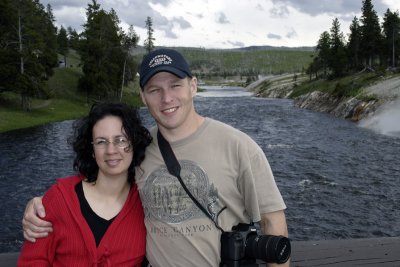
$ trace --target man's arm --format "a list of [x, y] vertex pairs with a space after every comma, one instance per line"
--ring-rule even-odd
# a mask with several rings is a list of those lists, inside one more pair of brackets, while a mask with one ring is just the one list
[[[285, 215], [283, 210], [278, 211], [269, 213], [261, 214], [261, 220], [260, 224], [261, 230], [263, 234], [274, 235], [281, 235], [287, 237], [288, 237], [288, 232], [286, 220]], [[286, 263], [282, 264], [270, 264], [272, 263], [267, 264], [268, 267], [272, 267], [276, 266], [283, 267], [289, 267], [290, 265], [290, 258]]]
[[48, 233], [53, 231], [51, 223], [40, 219], [41, 218], [45, 217], [45, 211], [44, 207], [42, 203], [42, 197], [35, 197], [28, 202], [25, 210], [22, 222], [23, 230], [23, 234], [25, 239], [31, 242], [35, 242], [37, 238], [47, 237]]

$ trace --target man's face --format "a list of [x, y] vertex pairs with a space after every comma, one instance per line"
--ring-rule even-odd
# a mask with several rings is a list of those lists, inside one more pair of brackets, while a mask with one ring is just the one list
[[163, 128], [166, 130], [183, 130], [190, 128], [192, 123], [190, 118], [195, 114], [193, 103], [193, 99], [197, 91], [197, 85], [196, 78], [184, 78], [182, 79], [168, 72], [159, 72], [150, 79], [144, 87], [141, 93], [142, 100], [147, 106], [151, 114], [156, 121], [159, 128]]

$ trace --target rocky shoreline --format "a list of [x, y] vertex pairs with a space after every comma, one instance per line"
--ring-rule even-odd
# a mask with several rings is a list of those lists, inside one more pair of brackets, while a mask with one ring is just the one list
[[341, 97], [343, 98], [338, 98], [329, 94], [318, 91], [315, 91], [310, 93], [303, 95], [294, 99], [294, 105], [300, 108], [304, 108], [309, 109], [314, 111], [323, 112], [329, 113], [337, 117], [357, 122], [365, 118], [371, 117], [384, 102], [380, 100], [372, 100], [368, 101], [360, 100], [355, 97], [351, 98]]
[[[337, 117], [350, 120], [356, 122], [372, 117], [389, 106], [393, 106], [400, 95], [400, 77], [396, 76], [390, 78], [384, 79], [362, 90], [361, 94], [357, 97], [336, 97], [328, 93], [318, 91], [314, 91], [298, 97], [294, 99], [294, 105], [300, 108], [304, 108], [319, 112], [324, 112], [332, 114]], [[296, 83], [301, 82], [295, 75], [288, 75], [265, 77], [250, 85], [246, 89], [253, 92], [260, 97], [283, 98], [287, 98], [293, 90]], [[305, 79], [303, 75], [301, 79]]]

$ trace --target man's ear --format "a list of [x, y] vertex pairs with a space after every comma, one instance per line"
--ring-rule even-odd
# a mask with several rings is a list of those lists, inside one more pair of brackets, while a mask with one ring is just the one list
[[140, 89], [140, 96], [142, 101], [145, 106], [147, 106], [147, 105], [146, 101], [144, 97], [143, 91], [144, 90]]
[[190, 85], [192, 94], [194, 97], [197, 93], [197, 79], [196, 77], [192, 77], [190, 81]]

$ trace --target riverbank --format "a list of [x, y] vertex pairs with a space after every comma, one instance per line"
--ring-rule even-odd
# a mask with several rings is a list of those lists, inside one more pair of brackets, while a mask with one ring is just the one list
[[321, 112], [327, 112], [337, 117], [350, 120], [357, 123], [360, 126], [382, 134], [398, 137], [400, 137], [400, 76], [387, 77], [389, 78], [384, 77], [376, 82], [361, 89], [359, 94], [354, 97], [336, 97], [331, 94], [318, 91], [311, 92], [307, 94], [298, 97], [294, 99], [295, 106]]
[[[20, 129], [56, 122], [81, 118], [82, 116], [86, 115], [91, 106], [97, 99], [88, 98], [86, 94], [77, 90], [78, 81], [82, 74], [78, 59], [74, 57], [68, 60], [74, 67], [54, 68], [54, 75], [47, 81], [46, 86], [49, 90], [49, 99], [35, 98], [30, 98], [30, 111], [23, 111], [21, 108], [21, 98], [19, 94], [12, 92], [4, 92], [0, 93], [0, 133]], [[142, 106], [142, 102], [138, 94], [138, 82], [136, 81], [124, 87], [122, 102], [128, 103], [137, 106]]]
[[[84, 97], [74, 99], [62, 98], [54, 98], [47, 100], [34, 99], [32, 106], [30, 111], [22, 111], [16, 103], [16, 99], [18, 96], [13, 95], [8, 98], [3, 97], [0, 101], [0, 133], [8, 132], [8, 131], [32, 127], [50, 123], [81, 118], [87, 114], [91, 106], [92, 102], [89, 105]], [[141, 102], [140, 97], [136, 94], [130, 94], [123, 102], [136, 106], [141, 106]]]
[[[400, 237], [388, 237], [386, 238], [354, 239], [336, 240], [306, 241], [292, 241], [292, 248], [291, 267], [297, 267], [326, 266], [338, 266], [342, 267], [351, 266], [388, 267], [400, 266]], [[0, 257], [1, 266], [6, 267], [15, 267], [19, 253], [2, 253]], [[259, 266], [265, 266], [263, 263]]]
[[[299, 95], [293, 94], [299, 85], [308, 79], [306, 75], [294, 74], [290, 75], [285, 75], [264, 77], [246, 87], [246, 89], [253, 92], [256, 96], [278, 98], [294, 98], [294, 103], [297, 107], [304, 108], [319, 112], [324, 112], [332, 114], [337, 117], [348, 119], [356, 122], [372, 116], [384, 106], [389, 105], [397, 100], [400, 95], [400, 75], [392, 75], [380, 78], [371, 84], [364, 86], [362, 81], [355, 82], [357, 79], [362, 80], [371, 78], [361, 78], [356, 75], [347, 79], [351, 80], [350, 84], [362, 87], [354, 91], [359, 92], [354, 96], [349, 96], [345, 94], [338, 94], [337, 91], [341, 89], [344, 93], [347, 90], [353, 90], [356, 88], [346, 88], [345, 81], [333, 81], [329, 82], [319, 90], [317, 89], [322, 86], [318, 82], [314, 85], [316, 89]], [[329, 86], [335, 89], [325, 88]]]
[[400, 125], [399, 121], [400, 113], [400, 75], [396, 74], [388, 74], [387, 76], [377, 77], [370, 74], [358, 74], [335, 81], [323, 81], [323, 80], [302, 84], [306, 79], [306, 75], [287, 75], [264, 77], [245, 88], [252, 92], [257, 96], [261, 97], [284, 98], [292, 98], [296, 107], [303, 108], [319, 112], [329, 113], [337, 117], [359, 123], [360, 126], [385, 134], [396, 136], [400, 136]]

